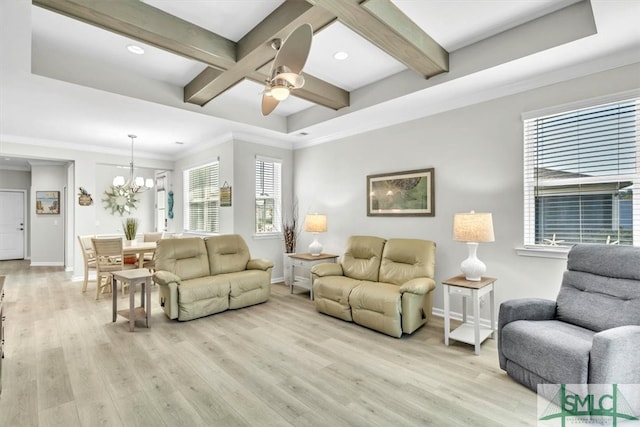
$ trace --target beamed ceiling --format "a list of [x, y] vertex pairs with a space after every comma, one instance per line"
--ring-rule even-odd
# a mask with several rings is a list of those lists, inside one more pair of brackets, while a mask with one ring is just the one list
[[[636, 18], [640, 12], [640, 2], [632, 0], [553, 0], [519, 1], [472, 0], [215, 0], [201, 1], [157, 0], [37, 0], [0, 2], [2, 62], [0, 96], [0, 140], [95, 151], [128, 152], [128, 133], [137, 134], [136, 151], [143, 157], [172, 159], [233, 138], [293, 148], [325, 142], [607, 69], [640, 62], [640, 30]], [[303, 72], [306, 83], [265, 118], [260, 113], [261, 93], [276, 53], [272, 46], [273, 39], [285, 39], [297, 26], [310, 23], [314, 33], [311, 51]], [[138, 57], [125, 51], [128, 44], [143, 46], [145, 54]], [[346, 51], [350, 56], [342, 62], [332, 59], [336, 51]]]
[[[315, 34], [337, 21], [426, 79], [448, 70], [448, 52], [431, 38], [389, 0], [316, 0], [309, 2], [302, 0], [287, 0], [278, 7], [236, 42], [139, 1], [33, 0], [34, 4], [184, 57], [206, 64], [206, 68], [184, 87], [184, 101], [202, 106], [246, 78], [262, 84], [266, 81], [276, 52], [271, 46], [273, 39], [284, 40], [297, 27], [306, 23], [311, 25]], [[306, 85], [294, 93], [298, 97], [335, 110], [349, 106], [349, 92], [305, 72]]]

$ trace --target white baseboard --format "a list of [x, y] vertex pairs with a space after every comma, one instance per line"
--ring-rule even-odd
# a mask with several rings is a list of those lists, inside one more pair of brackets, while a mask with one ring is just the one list
[[55, 266], [56, 267], [64, 267], [64, 262], [31, 262], [30, 265], [32, 267], [41, 267], [39, 266], [51, 267]]

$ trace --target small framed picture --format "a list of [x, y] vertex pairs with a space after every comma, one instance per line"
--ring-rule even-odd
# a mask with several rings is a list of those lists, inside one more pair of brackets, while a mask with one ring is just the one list
[[36, 191], [36, 214], [60, 214], [60, 191]]

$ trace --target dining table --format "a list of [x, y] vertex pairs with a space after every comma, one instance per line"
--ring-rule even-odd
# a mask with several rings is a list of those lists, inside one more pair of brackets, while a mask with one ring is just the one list
[[123, 246], [122, 251], [122, 256], [131, 255], [137, 255], [138, 261], [138, 267], [143, 269], [144, 259], [144, 255], [149, 254], [153, 255], [157, 247], [156, 242], [137, 242], [132, 245]]

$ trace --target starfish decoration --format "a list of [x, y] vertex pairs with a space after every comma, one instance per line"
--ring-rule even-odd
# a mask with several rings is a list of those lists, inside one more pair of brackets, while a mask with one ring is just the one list
[[556, 240], [556, 234], [554, 233], [551, 239], [544, 239], [544, 243], [545, 242], [550, 246], [558, 246], [559, 243], [563, 243], [566, 241], [562, 240]]
[[612, 243], [611, 238], [610, 236], [607, 236], [606, 243], [608, 245], [615, 245], [619, 244], [619, 240], [613, 241]]

